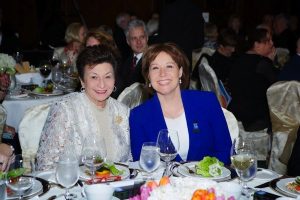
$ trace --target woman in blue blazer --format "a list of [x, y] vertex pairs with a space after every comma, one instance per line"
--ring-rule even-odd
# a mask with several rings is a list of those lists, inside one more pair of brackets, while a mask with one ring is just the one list
[[214, 93], [207, 92], [180, 90], [188, 85], [189, 63], [183, 52], [173, 43], [151, 45], [144, 55], [142, 72], [149, 90], [154, 92], [154, 97], [143, 104], [133, 109], [130, 114], [130, 129], [131, 147], [133, 160], [139, 160], [141, 148], [143, 143], [157, 140], [158, 132], [162, 129], [172, 129], [178, 131], [180, 144], [179, 155], [175, 160], [194, 161], [202, 160], [204, 156], [214, 156], [226, 164], [230, 164], [230, 156], [231, 140], [226, 121], [219, 103]]

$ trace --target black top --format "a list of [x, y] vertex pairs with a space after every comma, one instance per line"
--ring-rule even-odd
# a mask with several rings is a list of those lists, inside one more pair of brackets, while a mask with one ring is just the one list
[[276, 81], [276, 73], [271, 60], [265, 57], [259, 55], [253, 54], [243, 54], [235, 61], [230, 74], [229, 79], [228, 86], [231, 92], [232, 100], [229, 105], [228, 109], [235, 115], [238, 120], [242, 121], [244, 127], [246, 131], [255, 131], [270, 127], [270, 122], [268, 105], [267, 101], [266, 92], [270, 85]]

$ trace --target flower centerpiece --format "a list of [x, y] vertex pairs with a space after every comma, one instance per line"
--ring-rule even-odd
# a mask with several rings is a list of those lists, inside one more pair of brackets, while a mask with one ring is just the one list
[[13, 57], [7, 54], [0, 53], [0, 73], [6, 73], [12, 75], [16, 73], [15, 66], [16, 66], [16, 62]]

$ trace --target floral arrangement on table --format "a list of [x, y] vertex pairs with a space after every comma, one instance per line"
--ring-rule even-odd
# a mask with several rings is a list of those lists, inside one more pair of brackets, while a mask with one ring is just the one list
[[15, 66], [16, 66], [16, 62], [14, 58], [11, 56], [7, 54], [0, 53], [0, 73], [6, 73], [12, 75], [16, 73]]

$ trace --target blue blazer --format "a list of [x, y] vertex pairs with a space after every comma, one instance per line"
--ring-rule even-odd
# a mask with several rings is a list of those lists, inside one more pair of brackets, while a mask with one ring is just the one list
[[[182, 99], [185, 112], [189, 135], [189, 149], [187, 159], [189, 161], [198, 161], [202, 160], [204, 156], [214, 156], [226, 164], [230, 164], [230, 157], [231, 139], [224, 115], [215, 94], [211, 92], [207, 92], [191, 90], [186, 90], [181, 92]], [[134, 161], [139, 160], [141, 148], [144, 142], [156, 142], [159, 130], [167, 128], [163, 115], [159, 100], [156, 94], [154, 97], [131, 111], [129, 120], [130, 124], [130, 134], [132, 155]], [[181, 160], [180, 156], [177, 156], [176, 160], [179, 161]]]

